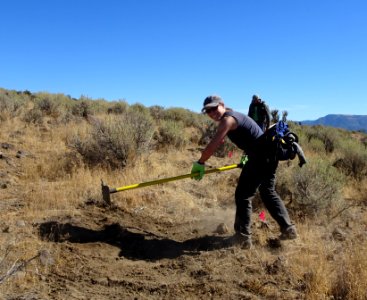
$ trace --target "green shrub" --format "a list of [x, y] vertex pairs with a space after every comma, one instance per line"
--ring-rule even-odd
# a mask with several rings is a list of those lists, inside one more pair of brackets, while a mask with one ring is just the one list
[[154, 120], [158, 121], [163, 119], [164, 117], [164, 108], [161, 106], [156, 105], [154, 106], [149, 107], [150, 113]]
[[136, 157], [149, 150], [152, 144], [152, 138], [154, 131], [154, 125], [151, 117], [142, 112], [136, 111], [132, 111], [119, 115], [112, 115], [105, 121], [93, 122], [90, 130], [84, 139], [79, 135], [72, 137], [68, 145], [80, 153], [87, 165], [92, 166], [100, 166], [113, 169], [125, 167], [128, 162], [133, 162]]
[[37, 108], [41, 111], [43, 115], [56, 117], [60, 115], [59, 110], [60, 102], [55, 101], [50, 98], [46, 97], [41, 99], [40, 99], [36, 102], [35, 107], [36, 108]]
[[86, 118], [90, 115], [92, 115], [92, 111], [89, 102], [82, 100], [83, 101], [78, 101], [74, 103], [71, 110], [73, 115], [76, 116]]
[[24, 98], [16, 94], [12, 94], [3, 90], [0, 89], [0, 111], [1, 117], [2, 119], [6, 119], [8, 117], [13, 117], [19, 114], [21, 110], [25, 105], [26, 101]]
[[128, 106], [127, 102], [123, 101], [119, 101], [114, 103], [109, 107], [107, 112], [109, 113], [107, 114], [122, 114], [127, 111], [128, 107]]
[[336, 168], [332, 167], [325, 161], [321, 159], [317, 159], [315, 160], [310, 160], [307, 165], [300, 169], [294, 169], [291, 181], [291, 186], [293, 190], [294, 199], [293, 203], [293, 207], [297, 210], [301, 211], [305, 216], [313, 217], [317, 215], [329, 215], [342, 204], [342, 193], [343, 183], [345, 179]]
[[362, 145], [363, 145], [365, 150], [367, 150], [367, 136], [364, 136], [361, 140]]
[[148, 117], [148, 115], [151, 117], [150, 113], [149, 108], [145, 107], [144, 105], [139, 103], [136, 103], [132, 105], [129, 108], [129, 112], [135, 112], [143, 114]]
[[200, 127], [204, 124], [202, 115], [198, 114], [186, 109], [182, 108], [169, 108], [164, 111], [163, 118], [166, 120], [179, 121], [183, 122], [184, 126], [187, 127], [196, 127], [196, 128]]
[[325, 146], [323, 141], [319, 139], [310, 139], [309, 142], [305, 143], [305, 147], [306, 146], [304, 150], [306, 149], [310, 149], [309, 150], [319, 154], [320, 155], [325, 155]]
[[317, 125], [319, 126], [305, 126], [304, 128], [307, 138], [309, 144], [313, 138], [322, 142], [324, 147], [324, 152], [329, 153], [335, 152], [334, 151], [337, 146], [337, 142], [339, 138], [338, 130], [334, 128], [321, 126]]
[[89, 104], [89, 108], [91, 116], [92, 115], [100, 114], [104, 114], [107, 112], [110, 105], [110, 103], [106, 100], [102, 98], [95, 99], [91, 99], [84, 97], [83, 101]]
[[188, 141], [185, 135], [184, 130], [184, 125], [182, 121], [177, 122], [171, 120], [161, 121], [156, 135], [155, 136], [156, 143], [158, 149], [174, 147], [180, 149], [187, 145]]
[[286, 202], [290, 203], [293, 201], [293, 197], [294, 189], [292, 188], [292, 184], [293, 168], [289, 167], [293, 164], [293, 161], [288, 161], [286, 162], [280, 162], [277, 171], [276, 190], [279, 195], [285, 203]]
[[345, 175], [353, 177], [354, 179], [361, 180], [367, 176], [367, 153], [362, 144], [355, 140], [349, 140], [343, 140], [340, 151], [339, 158], [335, 161], [333, 165], [344, 173]]
[[102, 99], [92, 99], [88, 97], [82, 95], [78, 100], [72, 99], [74, 100], [70, 100], [71, 105], [72, 106], [68, 108], [71, 109], [72, 114], [75, 116], [86, 118], [91, 115], [102, 114], [108, 112], [109, 105], [110, 105], [106, 100]]

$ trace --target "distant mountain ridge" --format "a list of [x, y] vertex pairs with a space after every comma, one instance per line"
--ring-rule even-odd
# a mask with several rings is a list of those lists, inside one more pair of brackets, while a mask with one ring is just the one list
[[309, 120], [299, 122], [304, 125], [321, 125], [328, 126], [350, 130], [367, 132], [367, 115], [350, 115], [334, 114], [330, 114], [313, 121]]

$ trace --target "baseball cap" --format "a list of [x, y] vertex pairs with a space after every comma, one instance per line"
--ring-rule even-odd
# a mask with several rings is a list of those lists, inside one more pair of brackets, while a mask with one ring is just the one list
[[224, 104], [224, 103], [221, 97], [217, 96], [213, 95], [215, 96], [210, 96], [206, 97], [203, 103], [202, 113], [203, 112], [204, 114], [207, 108], [216, 107], [220, 104]]

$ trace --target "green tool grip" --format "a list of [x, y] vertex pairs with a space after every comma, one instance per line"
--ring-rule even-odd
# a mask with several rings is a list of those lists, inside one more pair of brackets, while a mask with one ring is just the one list
[[[173, 177], [165, 178], [151, 181], [135, 184], [124, 186], [122, 187], [112, 188], [108, 191], [111, 193], [114, 193], [127, 190], [139, 188], [168, 182], [182, 179], [189, 178], [199, 175], [199, 172], [191, 174], [192, 173], [177, 176]], [[222, 167], [205, 170], [205, 174], [207, 174], [225, 171], [230, 170], [237, 168], [241, 168], [243, 164], [234, 164], [232, 165], [224, 166]]]

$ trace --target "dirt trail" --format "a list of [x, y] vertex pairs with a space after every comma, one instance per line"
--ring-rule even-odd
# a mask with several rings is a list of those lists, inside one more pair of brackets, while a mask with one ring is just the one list
[[[208, 231], [201, 220], [194, 223], [186, 219], [179, 223], [170, 224], [163, 220], [156, 219], [151, 215], [131, 213], [118, 208], [83, 207], [83, 216], [75, 220], [56, 220], [44, 222], [37, 226], [40, 238], [57, 245], [63, 269], [56, 268], [47, 278], [47, 283], [51, 288], [48, 295], [52, 299], [175, 299], [206, 299], [210, 297], [217, 299], [262, 299], [261, 293], [265, 295], [282, 293], [284, 299], [300, 299], [300, 293], [286, 285], [282, 289], [274, 279], [269, 280], [269, 271], [264, 268], [266, 262], [256, 262], [252, 257], [258, 255], [255, 250], [246, 251], [238, 248], [225, 248], [222, 241], [227, 235], [221, 235]], [[282, 264], [279, 268], [273, 267], [273, 275], [281, 271]], [[273, 249], [268, 249], [274, 252], [274, 260], [276, 263], [278, 253]]]

